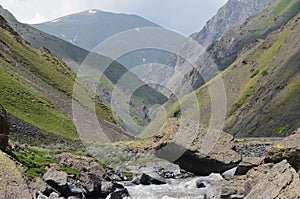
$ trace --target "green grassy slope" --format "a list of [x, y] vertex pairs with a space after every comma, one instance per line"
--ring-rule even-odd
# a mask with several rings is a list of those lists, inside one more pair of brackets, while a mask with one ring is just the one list
[[[1, 16], [0, 21], [0, 83], [0, 94], [1, 92], [0, 102], [7, 110], [11, 114], [30, 124], [54, 135], [62, 136], [67, 139], [75, 140], [79, 139], [74, 125], [72, 121], [71, 104], [71, 100], [75, 78], [75, 74], [60, 60], [52, 55], [47, 49], [43, 48], [39, 50], [33, 48], [27, 43], [9, 26]], [[96, 107], [96, 111], [99, 119], [112, 123], [116, 123], [114, 118], [114, 114], [111, 109], [100, 100], [97, 100]], [[88, 89], [83, 87], [81, 89]]]
[[[227, 96], [227, 118], [225, 124], [225, 130], [230, 133], [240, 136], [281, 136], [299, 127], [300, 114], [299, 94], [300, 62], [299, 57], [300, 53], [299, 44], [300, 40], [299, 33], [300, 29], [299, 20], [300, 15], [298, 14], [284, 27], [277, 26], [278, 29], [268, 35], [266, 39], [261, 39], [243, 49], [235, 61], [224, 71], [209, 82], [195, 91], [199, 101], [201, 119], [201, 123], [205, 124], [209, 124], [211, 115], [210, 111], [211, 107], [211, 102], [208, 87], [213, 85], [216, 79], [222, 78], [224, 82]], [[268, 24], [269, 17], [265, 22], [261, 17], [266, 15], [266, 13], [272, 13], [275, 19], [279, 12], [284, 20], [281, 25], [286, 22], [286, 15], [290, 18], [300, 12], [300, 5], [299, 1], [291, 1], [279, 0], [265, 11], [253, 18], [244, 25], [246, 29], [248, 24], [258, 24]], [[178, 101], [168, 109], [168, 117], [173, 117], [181, 110]], [[181, 103], [188, 102], [191, 93], [182, 99]], [[251, 35], [249, 32], [249, 39]]]

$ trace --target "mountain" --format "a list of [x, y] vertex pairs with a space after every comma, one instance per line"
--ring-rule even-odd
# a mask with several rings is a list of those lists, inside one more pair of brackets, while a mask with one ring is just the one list
[[95, 10], [89, 10], [79, 13], [73, 14], [66, 16], [47, 22], [39, 24], [31, 25], [40, 30], [49, 34], [54, 35], [58, 37], [90, 51], [103, 41], [113, 35], [118, 33], [132, 29], [136, 29], [138, 32], [138, 28], [149, 27], [159, 27], [158, 25], [151, 22], [143, 18], [136, 15], [120, 14], [105, 12], [99, 10], [93, 9]]
[[[213, 42], [217, 41], [227, 32], [232, 28], [236, 26], [240, 25], [245, 22], [247, 18], [255, 15], [263, 10], [275, 0], [229, 0], [224, 6], [219, 9], [215, 16], [210, 19], [206, 24], [201, 31], [195, 33], [190, 36], [193, 40], [193, 42], [188, 41], [179, 49], [179, 54], [182, 57], [174, 56], [170, 57], [164, 64], [167, 64], [171, 69], [164, 71], [163, 75], [153, 77], [150, 72], [145, 75], [144, 79], [155, 79], [162, 84], [177, 88], [177, 90], [184, 90], [188, 92], [187, 88], [183, 89], [180, 86], [182, 83], [179, 76], [184, 76], [190, 73], [193, 67], [197, 67], [198, 63], [189, 63], [185, 60], [181, 58], [183, 57], [187, 57], [191, 60], [197, 59], [202, 54], [199, 52], [195, 54], [195, 50], [198, 51], [195, 47], [194, 41], [200, 44], [202, 48], [207, 49]], [[148, 66], [148, 71], [155, 70], [152, 66]], [[195, 84], [194, 88], [198, 88], [200, 86]], [[189, 64], [194, 64], [194, 66]]]
[[[181, 114], [180, 104], [188, 103], [196, 95], [198, 99], [197, 105], [200, 109], [201, 123], [207, 125], [209, 124], [211, 116], [211, 108], [210, 89], [214, 88], [221, 79], [224, 83], [226, 94], [226, 101], [227, 112], [224, 130], [237, 136], [283, 136], [300, 126], [299, 119], [300, 108], [299, 103], [300, 96], [299, 89], [300, 68], [299, 64], [300, 52], [299, 44], [300, 40], [299, 34], [300, 26], [299, 20], [300, 2], [296, 0], [292, 1], [278, 0], [265, 10], [254, 17], [250, 18], [243, 24], [233, 29], [223, 36], [220, 41], [216, 42], [207, 49], [211, 54], [212, 58], [219, 64], [218, 66], [224, 71], [197, 89], [193, 93], [189, 94], [179, 101], [172, 105], [168, 112], [168, 117], [179, 117]], [[191, 111], [196, 108], [191, 105], [189, 108]], [[198, 76], [195, 73], [191, 75]]]
[[276, 0], [229, 0], [224, 6], [219, 9], [216, 15], [209, 20], [200, 32], [192, 34], [191, 37], [201, 44], [205, 49], [212, 43], [218, 40], [229, 30], [234, 27], [243, 23], [248, 17], [253, 16], [257, 14], [263, 10], [269, 5]]
[[[300, 2], [296, 0], [290, 1], [277, 1], [269, 6], [268, 8], [254, 17], [248, 18], [245, 23], [242, 24], [233, 28], [224, 35], [220, 40], [215, 42], [209, 46], [204, 54], [200, 55], [191, 71], [185, 77], [178, 90], [180, 92], [191, 86], [196, 89], [203, 85], [206, 82], [218, 74], [218, 71], [222, 71], [232, 64], [246, 46], [249, 45], [259, 39], [264, 39], [271, 32], [279, 28], [286, 23], [299, 12], [299, 6]], [[180, 67], [184, 67], [187, 63], [183, 63]]]
[[[12, 138], [16, 141], [23, 143], [32, 144], [64, 142], [75, 144], [79, 142], [79, 137], [73, 121], [71, 101], [72, 97], [74, 81], [76, 76], [67, 66], [64, 62], [54, 56], [46, 48], [36, 49], [32, 47], [13, 30], [2, 16], [0, 16], [0, 76], [0, 94], [1, 92], [0, 102], [7, 111], [11, 126]], [[116, 117], [111, 109], [100, 100], [94, 97], [96, 108], [96, 113], [100, 122], [107, 128], [107, 133], [110, 134], [112, 139], [122, 140], [131, 138], [122, 129], [117, 126]], [[80, 89], [92, 94], [92, 93], [83, 83]]]
[[[100, 80], [100, 86], [98, 87], [97, 94], [106, 105], [111, 105], [111, 95], [114, 89], [119, 89], [126, 90], [126, 84], [121, 88], [117, 88], [114, 86], [123, 75], [126, 74], [131, 77], [131, 84], [142, 85], [138, 92], [134, 93], [129, 103], [130, 105], [130, 112], [135, 121], [139, 125], [146, 125], [149, 121], [149, 108], [156, 104], [163, 104], [167, 99], [165, 96], [143, 83], [137, 76], [129, 72], [123, 65], [116, 62], [113, 62], [104, 73], [104, 75]], [[9, 24], [20, 36], [34, 47], [39, 49], [45, 47], [50, 50], [51, 53], [64, 61], [73, 72], [77, 73], [78, 69], [88, 55], [92, 56], [96, 56], [97, 61], [105, 63], [107, 59], [99, 55], [91, 53], [87, 50], [83, 49], [57, 37], [47, 34], [26, 24], [19, 23], [12, 14], [8, 10], [4, 9], [0, 5], [0, 14], [7, 20]], [[119, 124], [125, 127], [125, 124]]]

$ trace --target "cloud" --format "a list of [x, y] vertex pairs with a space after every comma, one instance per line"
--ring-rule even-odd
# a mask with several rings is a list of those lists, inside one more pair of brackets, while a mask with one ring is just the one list
[[132, 14], [136, 14], [146, 18], [160, 25], [186, 34], [190, 34], [201, 29], [205, 22], [216, 13], [218, 8], [222, 5], [226, 3], [227, 0], [179, 0], [98, 0], [50, 0], [52, 1], [44, 0], [0, 0], [0, 4], [11, 11], [19, 21], [27, 23], [38, 23], [55, 19], [60, 17], [66, 15], [90, 9], [98, 9], [106, 11]]

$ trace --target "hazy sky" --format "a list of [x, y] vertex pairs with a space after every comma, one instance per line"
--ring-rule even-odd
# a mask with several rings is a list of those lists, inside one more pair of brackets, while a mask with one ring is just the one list
[[97, 9], [106, 11], [139, 15], [162, 26], [188, 35], [201, 29], [207, 20], [213, 16], [221, 6], [225, 4], [227, 0], [0, 0], [0, 5], [12, 12], [19, 21], [26, 23], [38, 23], [51, 20], [66, 15], [90, 9]]

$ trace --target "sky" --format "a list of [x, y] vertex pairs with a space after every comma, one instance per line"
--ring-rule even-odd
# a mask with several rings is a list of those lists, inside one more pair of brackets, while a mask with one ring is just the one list
[[80, 12], [91, 9], [96, 9], [111, 12], [131, 14], [135, 14], [145, 18], [166, 28], [176, 31], [185, 35], [189, 35], [200, 30], [208, 19], [212, 17], [216, 13], [219, 8], [227, 2], [227, 0], [0, 0], [0, 5], [9, 10], [20, 22], [32, 24], [48, 21], [70, 14]]

